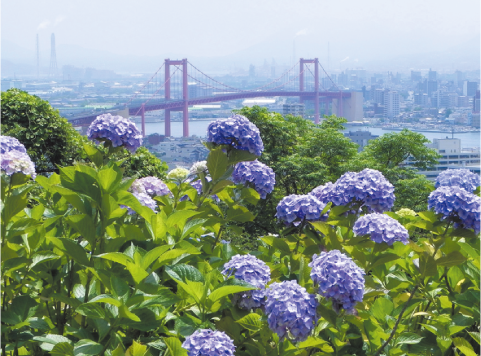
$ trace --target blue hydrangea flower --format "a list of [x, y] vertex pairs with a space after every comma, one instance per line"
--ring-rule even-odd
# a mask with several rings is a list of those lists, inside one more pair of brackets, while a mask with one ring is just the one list
[[0, 136], [0, 154], [3, 154], [12, 150], [24, 153], [28, 153], [27, 152], [23, 144], [17, 139], [13, 137], [7, 136], [2, 136], [4, 135]]
[[[132, 194], [134, 195], [141, 204], [142, 205], [147, 207], [151, 209], [156, 213], [156, 208], [157, 206], [156, 201], [151, 198], [148, 194], [141, 192], [133, 192]], [[128, 215], [132, 215], [136, 213], [134, 210], [127, 206], [123, 205], [119, 206], [122, 208], [127, 208], [128, 210]]]
[[232, 339], [223, 332], [219, 331], [215, 331], [208, 329], [200, 329], [189, 335], [181, 346], [188, 351], [188, 356], [233, 356], [235, 351], [235, 347]]
[[242, 280], [260, 289], [254, 290], [234, 294], [233, 299], [233, 304], [237, 304], [240, 308], [250, 310], [256, 308], [260, 308], [264, 305], [265, 295], [265, 287], [270, 280], [270, 269], [264, 261], [258, 259], [254, 256], [248, 254], [246, 255], [236, 255], [232, 257], [230, 261], [225, 264], [222, 273], [227, 276], [234, 275], [235, 278]]
[[331, 198], [331, 193], [335, 186], [332, 182], [328, 182], [328, 183], [319, 186], [313, 189], [309, 194], [314, 196], [320, 201], [325, 204], [329, 203]]
[[0, 155], [0, 165], [1, 169], [6, 175], [10, 176], [16, 173], [22, 173], [26, 175], [30, 175], [33, 180], [36, 176], [35, 166], [27, 153], [15, 150], [11, 150]]
[[[296, 225], [302, 220], [317, 221], [321, 219], [321, 213], [325, 206], [325, 204], [321, 202], [313, 195], [299, 195], [291, 194], [291, 195], [284, 197], [277, 206], [276, 211], [277, 211], [276, 215], [279, 221], [284, 221], [287, 226], [291, 224]], [[323, 219], [327, 218], [327, 213], [322, 218]]]
[[142, 135], [133, 122], [120, 116], [113, 116], [110, 114], [104, 114], [98, 116], [90, 125], [87, 131], [87, 135], [90, 140], [102, 141], [103, 140], [110, 140], [113, 147], [117, 147], [122, 146], [126, 148], [131, 152], [135, 152], [142, 144]]
[[348, 310], [352, 310], [357, 302], [362, 302], [364, 293], [365, 275], [364, 271], [355, 264], [353, 260], [337, 250], [333, 250], [328, 252], [323, 252], [319, 255], [314, 254], [312, 262], [308, 266], [312, 268], [310, 276], [314, 283], [319, 286], [319, 294], [326, 298], [332, 299], [335, 308], [342, 308]]
[[469, 192], [473, 192], [480, 184], [480, 175], [473, 173], [466, 169], [447, 169], [439, 174], [436, 180], [435, 187], [437, 188], [441, 186], [458, 186], [464, 189]]
[[226, 119], [219, 119], [210, 123], [207, 130], [207, 141], [210, 142], [221, 145], [229, 145], [237, 149], [249, 151], [251, 153], [260, 156], [264, 148], [259, 129], [245, 117], [241, 115], [236, 114]]
[[376, 212], [381, 213], [390, 210], [394, 203], [395, 198], [394, 193], [394, 187], [379, 171], [371, 169], [365, 169], [360, 172], [348, 172], [341, 176], [336, 182], [334, 187], [327, 195], [326, 199], [333, 202], [334, 205], [346, 205], [354, 201], [362, 202], [362, 206], [365, 206], [369, 212]]
[[269, 328], [278, 335], [282, 342], [286, 336], [294, 342], [302, 341], [306, 340], [316, 324], [318, 319], [316, 312], [317, 302], [314, 296], [307, 293], [306, 289], [298, 285], [296, 281], [283, 281], [285, 282], [271, 284], [267, 290], [266, 297], [265, 312], [267, 317]]
[[446, 186], [441, 186], [429, 195], [428, 202], [428, 208], [433, 209], [435, 213], [444, 215], [442, 219], [454, 222], [454, 226], [474, 230], [477, 235], [480, 231], [481, 198], [457, 186], [448, 187]]
[[254, 161], [237, 163], [232, 175], [234, 183], [239, 184], [253, 184], [255, 190], [259, 193], [261, 198], [265, 199], [267, 195], [273, 191], [275, 183], [275, 173], [271, 168], [257, 160]]
[[366, 235], [370, 235], [371, 240], [377, 243], [386, 242], [390, 247], [395, 241], [399, 241], [406, 245], [409, 241], [409, 235], [407, 230], [396, 220], [384, 214], [374, 213], [361, 216], [354, 225], [353, 230], [354, 233], [359, 236]]
[[159, 179], [150, 175], [149, 177], [140, 178], [135, 180], [132, 184], [131, 189], [133, 192], [140, 193], [146, 193], [152, 197], [157, 196], [162, 196], [172, 194], [166, 184]]

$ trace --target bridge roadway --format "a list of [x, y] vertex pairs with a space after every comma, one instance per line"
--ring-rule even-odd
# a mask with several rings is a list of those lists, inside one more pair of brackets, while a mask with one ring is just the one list
[[[297, 91], [272, 91], [268, 92], [258, 91], [252, 92], [236, 92], [221, 94], [215, 96], [194, 98], [188, 98], [188, 105], [190, 106], [225, 101], [259, 97], [289, 96], [294, 97], [299, 97], [305, 100], [313, 100], [315, 96], [316, 92], [309, 92], [305, 91], [301, 92]], [[152, 111], [169, 109], [174, 111], [183, 109], [184, 105], [184, 100], [180, 99], [175, 99], [143, 106], [145, 111]], [[95, 114], [91, 115], [72, 118], [67, 120], [75, 126], [89, 126], [90, 124], [99, 114]], [[350, 92], [318, 92], [320, 98], [329, 100], [342, 98], [343, 99], [348, 99], [352, 96]], [[129, 107], [129, 115], [131, 116], [140, 115], [141, 106]], [[113, 107], [110, 112], [122, 110], [122, 107]]]

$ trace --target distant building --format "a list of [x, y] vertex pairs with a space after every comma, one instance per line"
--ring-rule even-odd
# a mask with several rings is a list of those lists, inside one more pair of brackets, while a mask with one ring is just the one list
[[466, 80], [463, 84], [463, 95], [466, 96], [473, 96], [476, 94], [477, 88], [477, 82], [471, 82]]
[[363, 131], [360, 130], [356, 131], [348, 131], [350, 132], [344, 134], [345, 136], [355, 143], [359, 145], [358, 150], [358, 152], [362, 151], [369, 141], [378, 137], [380, 137], [376, 135], [372, 135], [370, 131]]
[[478, 90], [477, 89], [476, 94], [473, 99], [473, 113], [479, 113], [480, 111], [480, 91]]
[[384, 116], [391, 119], [396, 117], [398, 116], [400, 112], [399, 103], [399, 93], [396, 91], [390, 91], [385, 94], [384, 111]]
[[[342, 116], [350, 122], [355, 121], [363, 121], [363, 96], [362, 92], [350, 91], [351, 97], [349, 98], [342, 99]], [[338, 100], [333, 98], [332, 103], [332, 112], [337, 114], [338, 106]]]
[[249, 67], [249, 77], [253, 78], [254, 77], [256, 76], [256, 68], [255, 66], [251, 64]]
[[457, 107], [469, 107], [469, 97], [467, 96], [458, 96], [457, 99]]
[[428, 76], [428, 81], [437, 81], [437, 72], [435, 71], [431, 71], [433, 70], [429, 69]]
[[411, 71], [411, 81], [416, 82], [420, 82], [422, 80], [421, 73], [422, 72], [416, 71]]
[[289, 104], [284, 104], [283, 107], [283, 115], [288, 115], [299, 116], [304, 117], [305, 109], [305, 105], [300, 103], [293, 103]]

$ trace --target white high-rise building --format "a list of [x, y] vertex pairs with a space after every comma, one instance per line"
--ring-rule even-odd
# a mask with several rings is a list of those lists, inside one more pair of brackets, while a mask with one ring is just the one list
[[398, 116], [400, 112], [399, 103], [399, 93], [396, 91], [390, 91], [384, 94], [384, 116], [391, 119], [396, 117]]

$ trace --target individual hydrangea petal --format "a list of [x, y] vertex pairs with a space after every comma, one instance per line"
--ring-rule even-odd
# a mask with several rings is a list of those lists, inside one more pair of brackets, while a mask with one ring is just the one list
[[110, 140], [113, 147], [123, 146], [131, 152], [135, 152], [142, 144], [142, 135], [133, 122], [120, 116], [114, 116], [109, 113], [97, 116], [97, 118], [92, 122], [87, 131], [87, 135], [90, 140], [100, 141], [103, 140]]
[[175, 180], [177, 181], [181, 181], [187, 178], [189, 174], [189, 172], [188, 170], [184, 168], [179, 167], [171, 170], [167, 175], [167, 179]]
[[327, 218], [327, 214], [321, 217], [321, 213], [325, 206], [325, 204], [321, 202], [313, 195], [297, 195], [293, 194], [283, 198], [277, 206], [276, 211], [277, 211], [276, 215], [279, 221], [284, 221], [286, 225], [294, 224], [294, 225], [303, 220], [316, 221]]
[[406, 208], [403, 208], [397, 211], [396, 212], [397, 215], [402, 217], [413, 216], [413, 217], [417, 215], [416, 212], [410, 209]]
[[27, 151], [22, 143], [17, 139], [13, 137], [7, 136], [0, 136], [0, 154], [3, 154], [10, 151], [16, 151], [24, 153], [27, 153]]
[[441, 172], [436, 179], [435, 188], [438, 188], [442, 186], [458, 186], [464, 189], [469, 192], [473, 192], [480, 184], [480, 175], [473, 173], [467, 169], [448, 169]]
[[290, 338], [294, 342], [305, 341], [317, 323], [318, 317], [316, 313], [317, 302], [314, 296], [307, 293], [306, 289], [298, 285], [296, 281], [282, 281], [284, 282], [271, 284], [267, 290], [266, 295], [265, 312], [267, 317], [269, 328], [278, 335], [281, 341], [286, 337]]
[[36, 176], [35, 166], [27, 153], [15, 150], [11, 150], [0, 155], [0, 165], [1, 169], [6, 175], [10, 176], [16, 173], [22, 173], [26, 175], [30, 175], [33, 180]]
[[323, 252], [319, 255], [314, 254], [312, 261], [308, 266], [312, 268], [310, 276], [314, 283], [319, 286], [319, 294], [332, 300], [335, 306], [351, 311], [358, 302], [362, 302], [365, 282], [364, 275], [364, 271], [355, 264], [353, 260], [337, 250], [333, 250], [328, 252]]
[[210, 142], [221, 145], [229, 145], [237, 149], [249, 151], [251, 153], [260, 156], [264, 148], [259, 129], [245, 117], [241, 115], [236, 114], [226, 119], [219, 119], [210, 123], [207, 130], [207, 141]]
[[240, 308], [249, 310], [256, 308], [260, 308], [264, 305], [265, 295], [265, 287], [270, 280], [270, 269], [264, 261], [258, 259], [254, 256], [248, 254], [246, 255], [236, 255], [232, 257], [230, 261], [225, 264], [222, 273], [227, 276], [235, 275], [234, 278], [242, 280], [260, 289], [254, 290], [234, 294], [233, 304], [237, 304]]
[[332, 190], [327, 195], [325, 199], [332, 202], [335, 206], [343, 205], [347, 205], [353, 201], [357, 201], [367, 208], [368, 212], [376, 212], [381, 213], [390, 210], [394, 203], [395, 198], [394, 193], [394, 187], [379, 171], [371, 169], [365, 169], [360, 172], [348, 172], [343, 175], [336, 181]]
[[275, 173], [271, 168], [257, 160], [253, 161], [237, 163], [232, 175], [234, 183], [239, 184], [253, 184], [255, 189], [259, 194], [262, 199], [265, 199], [267, 195], [273, 191], [275, 183]]
[[[141, 204], [141, 205], [146, 206], [151, 209], [156, 213], [156, 209], [157, 205], [156, 201], [151, 198], [151, 196], [145, 193], [141, 192], [133, 192], [132, 194], [134, 195]], [[122, 208], [127, 208], [128, 210], [128, 215], [132, 215], [136, 213], [134, 210], [127, 206], [123, 205], [119, 206]]]
[[144, 193], [150, 195], [151, 197], [158, 196], [162, 196], [172, 194], [166, 184], [156, 177], [150, 176], [148, 177], [140, 178], [135, 180], [132, 184], [131, 191], [137, 193]]
[[390, 247], [395, 241], [399, 241], [406, 245], [409, 241], [409, 233], [398, 221], [384, 214], [373, 213], [362, 216], [358, 219], [354, 225], [353, 230], [354, 233], [359, 236], [366, 235], [370, 235], [371, 240], [377, 243], [386, 242]]
[[189, 335], [181, 346], [188, 351], [188, 356], [233, 356], [235, 351], [235, 347], [232, 339], [223, 332], [219, 331], [215, 331], [208, 329], [200, 329]]
[[335, 186], [332, 182], [328, 182], [328, 183], [319, 186], [313, 189], [309, 194], [314, 196], [320, 201], [325, 204], [329, 203], [331, 198], [331, 193]]
[[207, 161], [203, 160], [205, 161], [199, 161], [194, 163], [191, 167], [189, 171], [190, 174], [198, 174], [207, 172], [208, 169], [207, 165]]
[[436, 214], [441, 214], [443, 215], [442, 219], [454, 222], [454, 226], [474, 230], [477, 235], [480, 231], [481, 198], [473, 194], [458, 186], [441, 186], [430, 194], [428, 200], [428, 208], [434, 210]]

